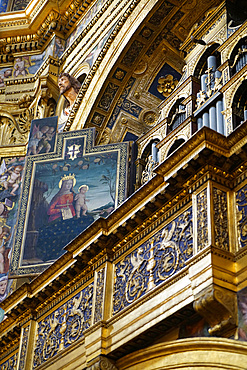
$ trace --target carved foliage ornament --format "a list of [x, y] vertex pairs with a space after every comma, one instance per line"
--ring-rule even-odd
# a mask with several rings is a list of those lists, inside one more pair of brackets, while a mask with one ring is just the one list
[[142, 173], [141, 183], [143, 184], [147, 182], [152, 179], [155, 175], [154, 169], [158, 163], [156, 163], [153, 159], [152, 155], [149, 155], [147, 163], [143, 172]]
[[87, 367], [87, 370], [116, 370], [118, 369], [107, 357], [103, 356], [99, 356], [99, 357], [95, 363], [90, 366]]
[[96, 289], [97, 295], [95, 303], [94, 319], [94, 323], [96, 323], [98, 321], [102, 320], [103, 314], [102, 310], [103, 306], [104, 288], [105, 269], [103, 268], [102, 270], [98, 271], [97, 276], [97, 284]]
[[36, 368], [62, 350], [68, 347], [83, 336], [83, 331], [91, 325], [93, 291], [93, 284], [90, 285], [70, 299], [63, 305], [50, 314], [41, 321], [38, 326], [37, 337], [34, 356], [33, 368]]
[[25, 362], [27, 353], [28, 343], [28, 339], [30, 330], [30, 326], [27, 326], [27, 327], [23, 329], [23, 334], [21, 347], [21, 351], [19, 367], [20, 369], [24, 369], [25, 367]]
[[225, 250], [229, 250], [229, 240], [228, 229], [227, 206], [227, 196], [226, 192], [223, 192], [222, 190], [214, 188], [213, 191], [214, 207], [215, 241], [215, 245], [220, 248]]
[[18, 121], [14, 116], [4, 111], [0, 111], [0, 144], [1, 146], [9, 145], [26, 143], [27, 141], [28, 134], [30, 127], [31, 121], [33, 118], [33, 114], [32, 110], [27, 109], [19, 115]]
[[239, 190], [236, 194], [237, 217], [237, 224], [238, 240], [238, 244], [239, 248], [244, 248], [247, 244], [247, 185], [244, 186], [244, 187]]
[[114, 314], [120, 311], [125, 307], [137, 300], [151, 289], [157, 286], [184, 267], [186, 261], [193, 255], [192, 209], [190, 208], [175, 219], [146, 242], [127, 256], [122, 260], [116, 264], [115, 273], [115, 280], [113, 302], [113, 312]]
[[197, 245], [198, 251], [199, 251], [205, 247], [208, 243], [208, 216], [207, 195], [207, 189], [204, 189], [202, 192], [197, 195]]
[[1, 364], [1, 370], [17, 370], [17, 359], [18, 353], [16, 353], [12, 356], [8, 359], [8, 360]]

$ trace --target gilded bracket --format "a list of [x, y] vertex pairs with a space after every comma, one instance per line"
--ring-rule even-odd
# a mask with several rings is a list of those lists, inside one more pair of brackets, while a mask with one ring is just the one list
[[199, 296], [195, 299], [194, 304], [194, 309], [202, 316], [203, 316], [210, 326], [209, 333], [211, 335], [227, 335], [236, 328], [237, 324], [237, 298], [235, 293], [226, 289], [221, 288], [213, 286], [210, 287], [202, 291]]
[[103, 356], [98, 356], [97, 358], [91, 361], [90, 362], [88, 366], [87, 365], [87, 370], [118, 370], [118, 369], [107, 357]]

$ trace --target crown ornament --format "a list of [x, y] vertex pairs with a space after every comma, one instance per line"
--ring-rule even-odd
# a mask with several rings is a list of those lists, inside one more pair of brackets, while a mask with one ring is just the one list
[[71, 174], [67, 175], [64, 175], [59, 182], [59, 188], [61, 188], [64, 181], [71, 180], [73, 181], [73, 188], [76, 184], [76, 181], [75, 174]]

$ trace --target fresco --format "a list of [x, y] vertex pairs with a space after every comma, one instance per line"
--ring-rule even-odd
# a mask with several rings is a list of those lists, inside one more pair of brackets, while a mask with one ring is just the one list
[[243, 341], [247, 341], [247, 287], [237, 293], [238, 303], [238, 320], [238, 339]]
[[[20, 214], [17, 224], [17, 230], [11, 266], [11, 272], [16, 275], [28, 274], [40, 272], [52, 262], [58, 258], [65, 252], [63, 248], [96, 220], [100, 217], [106, 217], [125, 199], [127, 170], [127, 161], [128, 143], [120, 143], [94, 147], [94, 129], [87, 129], [79, 131], [56, 134], [55, 153], [48, 152], [27, 156], [26, 169], [20, 207]], [[42, 119], [48, 127], [50, 119]]]
[[112, 28], [107, 34], [107, 35], [100, 40], [100, 41], [90, 53], [89, 53], [84, 61], [85, 62], [87, 62], [90, 66], [91, 67], [93, 65], [102, 49], [104, 45], [112, 31]]
[[65, 41], [57, 37], [55, 37], [55, 42], [54, 57], [56, 58], [60, 58], [63, 53], [65, 49]]
[[15, 230], [15, 226], [17, 218], [18, 204], [21, 190], [22, 176], [24, 165], [24, 158], [9, 158], [7, 159], [3, 159], [0, 169], [0, 302], [7, 297], [11, 289], [12, 280], [8, 280], [8, 276], [10, 264], [11, 253], [13, 242], [13, 237]]
[[69, 37], [66, 42], [66, 48], [68, 48], [75, 40], [86, 27], [95, 16], [98, 12], [103, 6], [106, 2], [106, 0], [98, 0], [88, 11], [86, 14], [79, 23], [73, 32]]
[[[15, 58], [13, 63], [13, 67], [9, 67], [0, 69], [0, 88], [3, 88], [5, 85], [5, 79], [10, 78], [19, 78], [34, 75], [38, 70], [43, 63], [49, 56], [58, 55], [61, 53], [62, 47], [60, 45], [60, 52], [58, 44], [59, 42], [57, 37], [56, 40], [56, 47], [55, 44], [55, 37], [53, 39], [44, 51], [43, 53], [36, 55], [26, 56], [22, 56]], [[62, 41], [61, 44], [62, 45]]]
[[31, 155], [53, 152], [55, 147], [55, 134], [57, 130], [57, 117], [50, 117], [45, 120], [43, 119], [33, 120], [31, 126], [28, 145], [27, 154], [28, 156]]

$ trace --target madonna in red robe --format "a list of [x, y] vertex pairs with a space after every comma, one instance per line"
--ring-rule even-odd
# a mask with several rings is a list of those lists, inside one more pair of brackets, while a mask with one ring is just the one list
[[54, 196], [50, 203], [47, 214], [49, 215], [49, 217], [48, 222], [52, 222], [52, 221], [60, 219], [64, 220], [72, 218], [75, 216], [75, 210], [73, 204], [74, 193], [73, 192], [73, 179], [68, 179], [66, 180], [61, 180], [61, 188], [58, 193]]

